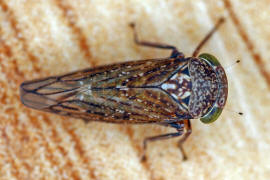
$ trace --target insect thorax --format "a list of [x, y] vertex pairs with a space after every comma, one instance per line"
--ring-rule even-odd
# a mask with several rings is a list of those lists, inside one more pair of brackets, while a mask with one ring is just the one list
[[219, 80], [213, 67], [204, 61], [201, 60], [197, 58], [190, 58], [189, 61], [189, 69], [192, 85], [192, 90], [190, 98], [189, 107], [189, 111], [190, 115], [194, 118], [199, 118], [205, 115], [214, 104], [216, 101], [218, 97]]
[[178, 102], [180, 106], [181, 111], [188, 113], [189, 109], [188, 107], [189, 105], [190, 97], [192, 90], [191, 78], [189, 73], [188, 66], [188, 62], [187, 60], [184, 64], [183, 62], [177, 72], [165, 82], [161, 85], [161, 88], [170, 94], [170, 96]]

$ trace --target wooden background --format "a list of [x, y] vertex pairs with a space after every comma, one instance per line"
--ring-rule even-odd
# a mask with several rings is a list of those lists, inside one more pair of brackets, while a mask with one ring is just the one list
[[[270, 179], [270, 173], [270, 31], [270, 2], [266, 0], [255, 1], [249, 0], [191, 0], [147, 0], [143, 1], [133, 0], [108, 0], [104, 1], [92, 0], [48, 0], [38, 1], [0, 0], [0, 179], [141, 179], [238, 179]], [[192, 120], [193, 133], [184, 146], [190, 160], [182, 163], [180, 151], [176, 146], [177, 139], [151, 143], [147, 152], [149, 160], [145, 163], [139, 162], [143, 137], [174, 131], [167, 128], [154, 125], [116, 125], [92, 122], [87, 124], [80, 120], [44, 113], [26, 108], [21, 104], [19, 96], [19, 84], [25, 80], [65, 73], [83, 68], [136, 59], [142, 59], [168, 56], [170, 52], [135, 46], [133, 41], [132, 32], [128, 26], [129, 22], [136, 22], [140, 39], [173, 44], [189, 57], [197, 44], [213, 26], [222, 15], [226, 18], [226, 22], [215, 35], [202, 51], [211, 53], [218, 57], [227, 71], [230, 88], [226, 109], [219, 120], [210, 125], [205, 125], [197, 120]], [[237, 59], [241, 60], [240, 64], [231, 66]], [[244, 116], [237, 115], [237, 111], [242, 111]]]

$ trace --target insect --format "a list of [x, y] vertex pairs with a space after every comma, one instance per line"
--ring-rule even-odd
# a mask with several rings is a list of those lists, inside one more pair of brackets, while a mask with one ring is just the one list
[[212, 55], [204, 53], [197, 56], [200, 50], [225, 20], [221, 17], [213, 28], [199, 44], [193, 53], [192, 57], [186, 57], [173, 46], [162, 44], [143, 41], [138, 40], [137, 34], [135, 30], [135, 24], [130, 24], [133, 30], [135, 43], [139, 45], [172, 50], [171, 56], [167, 58], [133, 61], [87, 69], [82, 70], [59, 76], [54, 76], [41, 79], [23, 82], [20, 87], [21, 100], [23, 104], [31, 108], [66, 116], [83, 119], [85, 121], [99, 121], [115, 123], [154, 123], [175, 128], [176, 132], [145, 138], [143, 144], [143, 153], [142, 160], [147, 159], [145, 154], [148, 142], [182, 136], [178, 143], [180, 149], [184, 160], [188, 158], [182, 146], [192, 131], [191, 126], [190, 119], [199, 119], [204, 123], [211, 123], [218, 119], [225, 105], [227, 99], [228, 89], [227, 77], [223, 68], [217, 59]]

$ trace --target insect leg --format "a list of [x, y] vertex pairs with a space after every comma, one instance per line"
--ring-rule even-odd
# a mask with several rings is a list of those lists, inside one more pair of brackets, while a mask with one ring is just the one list
[[211, 30], [198, 45], [194, 51], [192, 56], [195, 57], [196, 57], [201, 49], [207, 42], [217, 30], [220, 26], [221, 24], [225, 22], [225, 20], [222, 16], [217, 23]]
[[[161, 124], [167, 126], [168, 126], [168, 125], [174, 128], [176, 128], [177, 132], [175, 133], [161, 134], [163, 135], [154, 136], [145, 138], [143, 142], [143, 152], [142, 159], [140, 160], [145, 161], [146, 159], [146, 154], [145, 154], [147, 147], [147, 143], [150, 142], [154, 141], [163, 140], [171, 138], [180, 136], [184, 133], [184, 129], [185, 125], [184, 121], [180, 121], [180, 122], [168, 124]], [[182, 154], [185, 155], [182, 150], [182, 147], [181, 148]], [[182, 145], [182, 143], [180, 144]]]
[[178, 142], [178, 146], [180, 149], [182, 154], [183, 160], [187, 160], [187, 157], [185, 152], [183, 148], [183, 144], [187, 139], [192, 132], [192, 130], [190, 120], [185, 120], [183, 121], [184, 123], [185, 134], [184, 132], [183, 136]]
[[156, 43], [152, 42], [142, 41], [138, 39], [137, 33], [135, 29], [135, 23], [130, 23], [130, 27], [132, 28], [134, 36], [134, 42], [138, 45], [151, 47], [155, 48], [166, 49], [170, 49], [172, 50], [171, 57], [184, 57], [184, 54], [178, 51], [176, 47], [171, 45], [160, 43]]

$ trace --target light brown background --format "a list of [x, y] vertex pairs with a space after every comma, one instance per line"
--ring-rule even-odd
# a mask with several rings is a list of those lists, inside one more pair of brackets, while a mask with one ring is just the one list
[[[171, 179], [270, 179], [270, 173], [270, 17], [270, 2], [266, 0], [255, 1], [249, 0], [234, 1], [230, 0], [166, 0], [125, 0], [89, 1], [59, 0], [29, 1], [1, 0], [0, 5], [0, 179]], [[87, 124], [80, 120], [40, 112], [23, 107], [19, 99], [19, 84], [25, 80], [65, 73], [83, 68], [136, 59], [142, 59], [168, 56], [170, 52], [139, 47], [133, 43], [132, 33], [128, 26], [129, 22], [136, 22], [140, 39], [167, 43], [177, 46], [185, 55], [190, 55], [198, 43], [216, 22], [220, 16], [225, 16], [226, 22], [204, 48], [202, 52], [209, 52], [218, 57], [227, 71], [230, 86], [227, 106], [220, 119], [212, 125], [205, 125], [197, 120], [193, 120], [193, 133], [185, 144], [189, 160], [183, 163], [175, 140], [151, 143], [147, 152], [149, 161], [145, 163], [140, 163], [141, 144], [144, 137], [173, 131], [172, 129], [151, 125], [134, 126], [130, 125], [116, 125], [92, 122]], [[244, 112], [243, 118], [230, 110]], [[238, 59], [242, 60], [240, 64], [230, 67]]]

